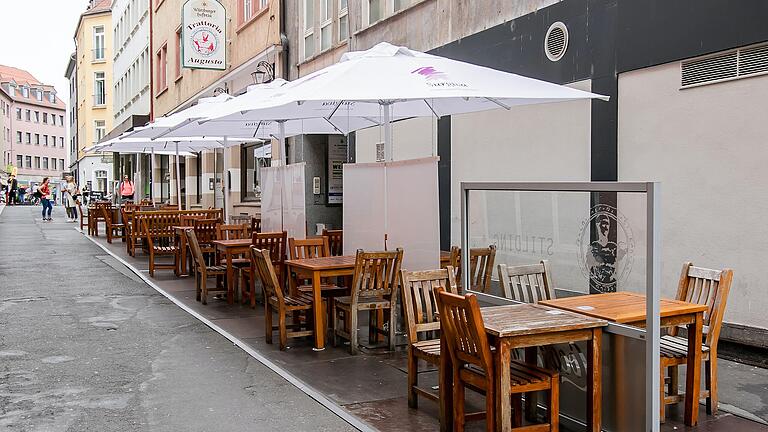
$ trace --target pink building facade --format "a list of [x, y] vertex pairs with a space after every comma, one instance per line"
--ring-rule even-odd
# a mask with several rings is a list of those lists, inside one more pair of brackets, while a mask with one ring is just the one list
[[15, 167], [19, 184], [39, 183], [43, 177], [50, 177], [53, 183], [58, 183], [68, 166], [66, 114], [65, 104], [57, 97], [53, 86], [41, 83], [26, 71], [11, 67], [0, 65], [0, 91], [8, 103], [3, 121], [5, 135], [3, 153], [4, 168], [7, 172], [10, 164]]

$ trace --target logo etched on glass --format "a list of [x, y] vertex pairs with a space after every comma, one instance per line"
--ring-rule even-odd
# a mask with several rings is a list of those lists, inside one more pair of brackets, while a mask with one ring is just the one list
[[635, 244], [631, 229], [626, 219], [614, 206], [600, 204], [593, 207], [590, 212], [590, 217], [584, 220], [579, 231], [578, 243], [578, 260], [583, 274], [590, 282], [591, 290], [603, 293], [616, 291], [618, 283], [625, 282], [631, 272], [634, 255]]

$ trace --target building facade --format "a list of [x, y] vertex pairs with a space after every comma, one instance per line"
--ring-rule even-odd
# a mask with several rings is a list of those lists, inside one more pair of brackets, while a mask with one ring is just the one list
[[53, 86], [41, 83], [27, 71], [7, 66], [0, 66], [0, 86], [4, 101], [5, 111], [3, 129], [5, 133], [4, 148], [5, 162], [13, 165], [16, 169], [19, 184], [30, 186], [41, 182], [44, 177], [60, 178], [66, 169], [66, 160], [67, 156], [65, 144], [67, 138], [65, 118], [66, 114], [65, 105], [57, 96]]
[[[219, 3], [226, 9], [226, 60], [224, 70], [187, 69], [182, 67], [182, 14], [183, 0], [154, 0], [152, 6], [152, 30], [151, 35], [153, 116], [158, 117], [186, 108], [198, 102], [200, 98], [226, 93], [233, 95], [241, 94], [260, 77], [265, 81], [284, 74], [284, 41], [281, 37], [281, 3], [277, 0], [223, 0]], [[182, 201], [189, 207], [228, 206], [230, 214], [258, 214], [260, 206], [255, 179], [259, 176], [254, 172], [264, 163], [263, 152], [258, 150], [261, 144], [248, 144], [223, 150], [201, 152], [198, 157], [186, 157], [181, 162]], [[153, 176], [153, 195], [157, 201], [176, 202], [175, 167], [172, 157], [156, 155]], [[229, 196], [224, 197], [222, 180], [226, 178], [229, 184]], [[226, 165], [227, 175], [222, 175]]]
[[78, 110], [77, 67], [77, 54], [76, 52], [71, 55], [65, 71], [65, 78], [67, 78], [69, 85], [69, 102], [67, 106], [67, 122], [69, 134], [68, 151], [68, 162], [67, 169], [76, 177], [78, 177], [78, 172], [76, 166], [78, 159], [78, 153], [79, 149], [78, 140], [78, 127], [77, 114]]
[[5, 182], [7, 177], [13, 169], [13, 158], [11, 157], [10, 148], [12, 141], [11, 125], [12, 121], [12, 111], [11, 106], [13, 101], [4, 90], [0, 90], [0, 153], [2, 153], [2, 165], [0, 168], [0, 181]]
[[113, 193], [114, 181], [112, 154], [86, 154], [83, 150], [101, 141], [112, 128], [114, 118], [113, 113], [113, 57], [111, 0], [91, 0], [86, 11], [81, 16], [75, 32], [76, 51], [77, 123], [77, 158], [73, 168], [80, 185], [88, 185], [92, 192], [107, 194]]
[[[333, 63], [347, 50], [362, 50], [384, 41], [468, 62], [575, 87], [610, 96], [610, 102], [586, 101], [525, 107], [432, 119], [415, 119], [398, 122], [394, 127], [394, 153], [396, 160], [439, 155], [441, 245], [444, 250], [460, 241], [459, 191], [461, 181], [662, 181], [663, 296], [674, 297], [681, 264], [686, 261], [710, 268], [733, 267], [736, 275], [725, 319], [723, 338], [763, 346], [768, 345], [768, 322], [761, 313], [768, 303], [758, 299], [768, 282], [753, 251], [768, 243], [768, 233], [760, 222], [768, 213], [768, 208], [752, 199], [768, 178], [758, 166], [768, 155], [764, 146], [766, 105], [760, 102], [768, 92], [768, 29], [763, 24], [768, 15], [768, 5], [731, 5], [713, 0], [677, 2], [672, 8], [667, 2], [555, 0], [526, 1], [390, 0], [286, 0], [286, 15], [293, 18], [285, 26], [291, 44], [289, 77], [293, 79]], [[375, 161], [380, 132], [375, 128], [354, 133], [354, 156], [358, 162]], [[728, 213], [749, 203], [749, 212], [739, 212], [739, 224], [733, 224]], [[686, 23], [685, 30], [672, 23]], [[721, 23], [739, 23], [731, 28]]]

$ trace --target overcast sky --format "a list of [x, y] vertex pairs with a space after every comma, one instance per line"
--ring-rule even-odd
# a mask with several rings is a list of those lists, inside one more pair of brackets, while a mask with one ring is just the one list
[[16, 67], [27, 70], [41, 82], [54, 85], [60, 98], [68, 104], [68, 82], [64, 77], [69, 56], [74, 52], [75, 46], [73, 37], [79, 16], [86, 8], [89, 0], [2, 0], [2, 6], [0, 21], [4, 42], [0, 54], [0, 64]]

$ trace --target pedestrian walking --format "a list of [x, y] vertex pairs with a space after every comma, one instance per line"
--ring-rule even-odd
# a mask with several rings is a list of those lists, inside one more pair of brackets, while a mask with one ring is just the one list
[[62, 199], [66, 209], [67, 217], [67, 222], [75, 222], [77, 219], [77, 211], [76, 207], [77, 205], [76, 201], [78, 193], [78, 189], [73, 176], [66, 176], [66, 182], [64, 185]]
[[42, 219], [45, 221], [52, 221], [51, 215], [53, 206], [51, 200], [53, 198], [51, 189], [49, 185], [49, 178], [44, 176], [43, 182], [39, 187], [38, 191], [42, 204]]
[[9, 194], [8, 201], [7, 205], [15, 205], [16, 203], [16, 196], [18, 188], [18, 183], [14, 176], [10, 176], [8, 182]]
[[130, 180], [128, 175], [124, 175], [123, 180], [120, 184], [119, 188], [119, 192], [122, 199], [122, 201], [133, 201], [135, 191], [133, 182]]
[[88, 187], [87, 183], [82, 187], [81, 192], [82, 201], [83, 205], [87, 206], [88, 204], [89, 199], [90, 195], [90, 191]]
[[27, 190], [28, 189], [24, 186], [22, 186], [18, 188], [18, 190], [19, 202], [23, 205], [25, 202], [25, 197]]

